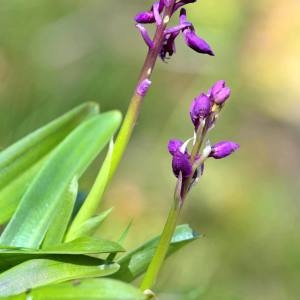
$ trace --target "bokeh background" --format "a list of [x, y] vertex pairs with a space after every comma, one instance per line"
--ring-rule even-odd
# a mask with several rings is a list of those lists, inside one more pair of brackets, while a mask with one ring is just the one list
[[[114, 212], [106, 222], [101, 232], [104, 237], [117, 238], [131, 219], [133, 223], [126, 242], [128, 249], [160, 232], [171, 202], [175, 181], [170, 169], [170, 157], [165, 148], [169, 138], [187, 139], [193, 134], [188, 115], [189, 104], [194, 97], [219, 79], [225, 79], [232, 88], [232, 96], [210, 138], [213, 143], [221, 139], [230, 139], [241, 143], [241, 150], [230, 158], [219, 161], [211, 160], [206, 164], [205, 175], [189, 197], [181, 217], [181, 223], [189, 223], [205, 236], [179, 252], [166, 263], [156, 289], [162, 291], [161, 299], [284, 300], [300, 299], [300, 206], [299, 202], [300, 182], [299, 170], [300, 131], [300, 70], [300, 1], [256, 0], [252, 1], [230, 0], [202, 0], [188, 7], [188, 13], [199, 34], [210, 43], [216, 54], [214, 58], [198, 54], [187, 48], [180, 38], [177, 43], [177, 54], [166, 64], [158, 61], [153, 78], [153, 85], [145, 102], [132, 140], [117, 174], [105, 196], [104, 205], [99, 209], [114, 206]], [[146, 52], [132, 19], [137, 11], [147, 9], [152, 1], [140, 0], [0, 0], [0, 145], [2, 149], [27, 133], [80, 103], [92, 100], [101, 103], [102, 110], [117, 109], [125, 112]], [[87, 190], [96, 171], [97, 162], [81, 180], [81, 190]]]

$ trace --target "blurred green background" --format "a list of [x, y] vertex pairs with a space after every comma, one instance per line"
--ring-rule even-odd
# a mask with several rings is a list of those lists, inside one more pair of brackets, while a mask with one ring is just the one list
[[[219, 79], [225, 79], [232, 90], [232, 96], [210, 138], [213, 143], [221, 139], [231, 139], [241, 144], [241, 150], [231, 157], [220, 161], [212, 160], [206, 164], [205, 175], [189, 197], [180, 220], [206, 235], [168, 260], [156, 288], [163, 292], [161, 299], [216, 299], [271, 300], [300, 299], [300, 207], [298, 196], [300, 189], [299, 167], [300, 131], [299, 81], [300, 73], [300, 1], [256, 0], [252, 1], [228, 0], [202, 0], [188, 7], [189, 19], [194, 23], [198, 33], [210, 43], [216, 54], [214, 58], [197, 54], [185, 46], [180, 37], [177, 42], [177, 54], [166, 64], [158, 61], [153, 78], [153, 85], [145, 102], [132, 140], [117, 174], [105, 196], [104, 207], [114, 206], [115, 210], [100, 233], [105, 237], [116, 238], [132, 218], [133, 224], [125, 246], [129, 248], [160, 232], [171, 201], [175, 182], [170, 166], [170, 157], [165, 148], [169, 138], [187, 139], [193, 134], [188, 115], [189, 104], [194, 97]], [[101, 103], [102, 110], [119, 109], [124, 113], [134, 88], [146, 50], [132, 19], [137, 11], [147, 9], [152, 1], [125, 0], [0, 0], [0, 147], [4, 148], [25, 134], [82, 102], [93, 100]], [[87, 190], [97, 169], [97, 162], [81, 181], [81, 190]]]

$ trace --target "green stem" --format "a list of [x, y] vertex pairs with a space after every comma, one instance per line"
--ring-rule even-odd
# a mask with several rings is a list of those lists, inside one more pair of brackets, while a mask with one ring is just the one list
[[155, 282], [159, 272], [165, 259], [172, 237], [176, 227], [177, 220], [181, 210], [181, 205], [173, 205], [171, 208], [160, 239], [154, 255], [144, 277], [140, 287], [142, 291], [149, 289], [151, 289]]
[[[136, 122], [138, 118], [141, 106], [143, 101], [143, 97], [139, 95], [135, 92], [131, 100], [127, 112], [117, 137], [113, 154], [112, 163], [109, 178], [112, 178], [121, 160], [130, 139]], [[165, 10], [162, 17], [163, 21], [157, 28], [154, 37], [153, 42], [153, 46], [149, 48], [148, 53], [143, 66], [141, 70], [136, 89], [137, 89], [141, 82], [146, 79], [150, 79], [153, 72], [154, 67], [158, 57], [164, 41], [164, 32], [169, 22], [173, 9], [176, 0], [172, 0], [169, 6]]]
[[119, 164], [125, 150], [132, 134], [136, 121], [138, 117], [143, 97], [137, 94], [135, 94], [132, 98], [130, 103], [121, 128], [118, 134], [115, 144], [109, 175], [109, 180], [112, 178]]

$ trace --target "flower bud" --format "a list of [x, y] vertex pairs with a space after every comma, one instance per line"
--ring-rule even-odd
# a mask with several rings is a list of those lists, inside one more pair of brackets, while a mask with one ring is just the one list
[[196, 34], [194, 30], [189, 29], [185, 29], [183, 32], [184, 38], [187, 45], [192, 49], [199, 53], [206, 54], [213, 56], [214, 56], [214, 54], [208, 43], [204, 40], [198, 36]]
[[230, 155], [230, 154], [234, 152], [239, 148], [239, 144], [229, 141], [221, 141], [212, 146], [212, 148], [211, 152], [209, 156], [214, 158], [216, 159], [220, 159]]
[[182, 177], [184, 178], [188, 178], [192, 173], [192, 167], [191, 163], [189, 159], [189, 155], [186, 153], [182, 153], [179, 151], [178, 151], [173, 155], [172, 162], [172, 166], [173, 172], [176, 177], [178, 177], [180, 172], [182, 173]]
[[231, 91], [229, 87], [227, 87], [225, 81], [223, 80], [219, 80], [213, 85], [209, 92], [210, 97], [213, 102], [219, 105], [223, 104], [230, 96]]
[[136, 15], [135, 18], [134, 18], [137, 23], [147, 24], [151, 23], [155, 23], [155, 17], [153, 11], [143, 11], [145, 12], [141, 12]]
[[200, 121], [201, 120], [205, 119], [209, 114], [211, 110], [211, 102], [209, 98], [206, 94], [202, 93], [197, 97], [195, 98], [191, 105], [190, 110], [190, 116], [193, 123], [196, 129], [199, 127]]
[[173, 155], [178, 151], [180, 151], [180, 147], [184, 144], [183, 143], [181, 140], [175, 139], [171, 139], [168, 144], [168, 150], [171, 155]]
[[[187, 28], [183, 29], [182, 31], [185, 41], [188, 46], [194, 50], [199, 53], [207, 54], [213, 56], [214, 56], [214, 54], [208, 43], [204, 40], [198, 36], [196, 35], [194, 27], [192, 25]], [[186, 15], [186, 10], [182, 8], [180, 12], [180, 24], [182, 24], [187, 22]]]

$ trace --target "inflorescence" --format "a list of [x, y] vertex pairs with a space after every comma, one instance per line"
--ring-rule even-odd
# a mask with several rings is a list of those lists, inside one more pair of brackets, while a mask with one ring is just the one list
[[[184, 198], [191, 187], [200, 177], [203, 173], [204, 167], [204, 162], [211, 157], [216, 159], [220, 159], [228, 156], [239, 148], [239, 144], [229, 141], [222, 141], [212, 145], [206, 139], [207, 133], [214, 127], [219, 114], [231, 92], [229, 87], [227, 87], [224, 80], [219, 80], [209, 89], [207, 93], [202, 93], [193, 100], [190, 109], [190, 117], [194, 127], [194, 136], [185, 142], [177, 139], [169, 140], [168, 149], [172, 157], [172, 167], [174, 175], [178, 178], [176, 197], [183, 203]], [[175, 39], [182, 33], [185, 42], [190, 48], [199, 53], [206, 54], [214, 56], [214, 53], [208, 43], [197, 35], [193, 24], [187, 20], [187, 15], [184, 6], [191, 3], [196, 2], [196, 0], [159, 0], [152, 5], [150, 10], [141, 12], [135, 16], [136, 26], [139, 30], [143, 39], [150, 51], [154, 49], [158, 49], [158, 54], [163, 61], [170, 58], [175, 52]], [[152, 40], [147, 30], [143, 24], [155, 24], [157, 31], [162, 30], [163, 38], [160, 46], [156, 45], [155, 40]], [[147, 78], [140, 82], [137, 91], [138, 95], [145, 95], [151, 82]], [[165, 26], [173, 14], [180, 9], [178, 25], [168, 28]], [[191, 141], [193, 146], [191, 152], [188, 151], [188, 146]]]
[[[204, 164], [205, 160], [211, 157], [216, 159], [220, 159], [228, 156], [239, 148], [239, 144], [229, 141], [221, 141], [211, 146], [210, 142], [205, 140], [208, 132], [213, 129], [220, 112], [229, 96], [231, 91], [226, 85], [224, 80], [219, 80], [209, 90], [207, 93], [202, 93], [193, 100], [190, 109], [190, 117], [194, 127], [194, 136], [185, 142], [175, 139], [170, 139], [168, 146], [169, 153], [172, 155], [172, 167], [174, 175], [184, 181], [190, 179], [187, 183], [189, 189], [191, 184], [203, 174]], [[191, 153], [189, 153], [187, 147], [191, 141], [193, 145]], [[205, 144], [204, 148], [201, 153], [201, 146]], [[181, 191], [181, 196], [183, 196], [184, 188]]]
[[[184, 38], [185, 43], [196, 52], [206, 54], [213, 56], [214, 54], [211, 48], [207, 42], [201, 38], [196, 34], [195, 29], [192, 23], [187, 20], [186, 14], [186, 10], [182, 7], [187, 4], [192, 3], [197, 1], [195, 0], [179, 0], [181, 1], [176, 1], [172, 8], [170, 16], [167, 16], [168, 19], [178, 10], [180, 9], [179, 23], [175, 26], [165, 30], [163, 44], [160, 50], [159, 54], [160, 58], [164, 61], [172, 56], [176, 52], [175, 45], [175, 41], [181, 32]], [[164, 21], [162, 18], [162, 14], [165, 8], [170, 7], [171, 3], [169, 0], [161, 0], [154, 3], [149, 11], [144, 11], [139, 13], [135, 16], [136, 26], [139, 30], [146, 44], [150, 49], [154, 47], [154, 43], [149, 35], [147, 29], [141, 24], [150, 24], [155, 23], [158, 28]]]

